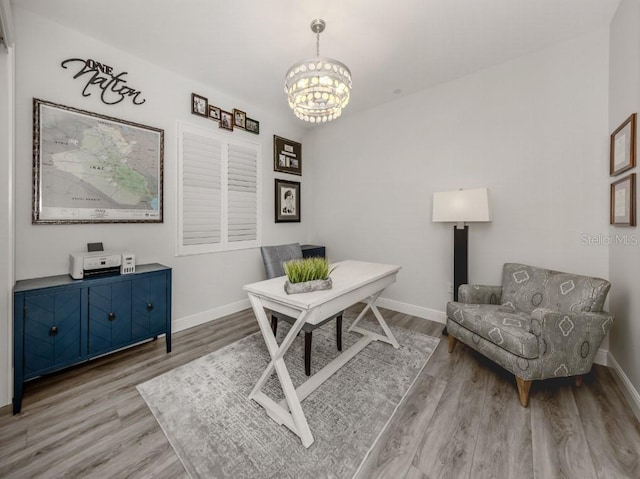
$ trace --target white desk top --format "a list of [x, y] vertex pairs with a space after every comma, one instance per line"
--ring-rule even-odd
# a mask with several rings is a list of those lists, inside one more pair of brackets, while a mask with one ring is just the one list
[[335, 298], [387, 276], [395, 274], [400, 270], [402, 266], [356, 261], [348, 260], [332, 264], [331, 268], [336, 267], [331, 274], [333, 286], [330, 290], [317, 291], [290, 295], [284, 291], [285, 276], [275, 278], [246, 285], [242, 288], [246, 291], [257, 296], [261, 297], [302, 310], [312, 309]]

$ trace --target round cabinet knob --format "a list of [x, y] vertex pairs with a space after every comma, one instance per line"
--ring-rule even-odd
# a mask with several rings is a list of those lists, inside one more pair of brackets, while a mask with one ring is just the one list
[[56, 326], [52, 326], [49, 332], [50, 337], [51, 336], [54, 336], [58, 334], [58, 328]]
[[116, 318], [116, 317], [115, 313], [112, 312], [108, 314], [108, 320], [111, 321], [115, 320]]
[[153, 304], [152, 303], [148, 303], [147, 305], [147, 309], [148, 311], [152, 311], [154, 308]]

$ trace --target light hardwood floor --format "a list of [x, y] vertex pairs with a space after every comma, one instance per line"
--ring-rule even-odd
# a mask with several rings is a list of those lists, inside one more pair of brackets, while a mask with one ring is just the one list
[[[640, 478], [640, 425], [632, 412], [608, 368], [595, 366], [579, 389], [569, 379], [534, 382], [528, 409], [520, 407], [514, 377], [459, 342], [450, 355], [444, 338], [373, 450], [361, 471], [360, 478], [424, 479], [429, 478], [613, 478]], [[27, 385], [22, 414], [13, 417], [9, 406], [0, 410], [0, 478], [48, 478], [71, 477], [122, 478], [184, 478], [186, 474], [180, 462], [134, 386], [259, 330], [252, 311], [248, 310], [174, 335], [172, 353], [166, 356], [164, 340], [150, 342], [32, 382]], [[383, 309], [390, 324], [438, 336], [443, 325]]]

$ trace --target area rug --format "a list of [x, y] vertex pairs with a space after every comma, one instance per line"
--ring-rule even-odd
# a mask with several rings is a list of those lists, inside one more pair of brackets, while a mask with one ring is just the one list
[[[269, 418], [262, 407], [247, 397], [270, 360], [261, 333], [256, 333], [215, 352], [166, 373], [138, 386], [139, 391], [157, 420], [191, 478], [277, 479], [286, 478], [353, 478], [440, 340], [407, 329], [391, 327], [401, 347], [397, 350], [385, 343], [372, 342], [301, 403], [315, 442], [308, 448], [303, 447], [298, 437], [288, 429]], [[313, 331], [312, 374], [337, 356], [334, 322]], [[294, 342], [284, 360], [296, 387], [305, 381], [303, 354], [304, 339], [302, 333]], [[346, 313], [343, 326], [343, 352], [362, 336], [346, 331], [354, 318]], [[262, 390], [276, 402], [284, 397], [274, 374]], [[279, 322], [277, 339], [280, 343], [290, 327], [287, 323]], [[377, 331], [376, 327], [363, 320], [362, 327]]]

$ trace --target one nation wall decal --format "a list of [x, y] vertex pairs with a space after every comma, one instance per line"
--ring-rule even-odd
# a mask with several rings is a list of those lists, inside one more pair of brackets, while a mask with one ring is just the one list
[[126, 98], [130, 98], [134, 105], [142, 105], [147, 100], [141, 97], [141, 91], [126, 85], [127, 81], [124, 78], [129, 72], [122, 72], [118, 74], [114, 74], [111, 66], [92, 59], [71, 58], [64, 60], [61, 64], [62, 68], [67, 69], [69, 65], [78, 68], [73, 78], [80, 79], [86, 82], [82, 91], [82, 96], [87, 97], [97, 90], [101, 99], [105, 104], [112, 105], [120, 103]]

